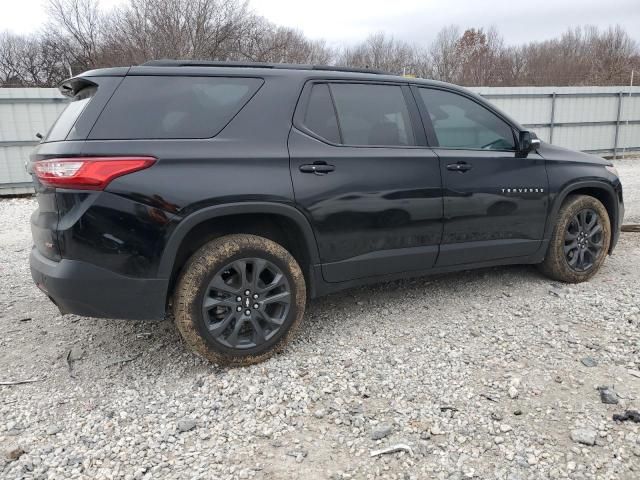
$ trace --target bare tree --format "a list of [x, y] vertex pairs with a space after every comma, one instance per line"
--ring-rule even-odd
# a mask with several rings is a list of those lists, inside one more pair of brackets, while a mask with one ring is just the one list
[[640, 70], [640, 52], [638, 44], [619, 25], [603, 31], [591, 26], [570, 29], [558, 38], [516, 46], [506, 46], [497, 29], [470, 28], [462, 32], [454, 25], [443, 28], [429, 45], [424, 46], [408, 43], [381, 32], [371, 35], [356, 45], [331, 50], [323, 40], [311, 40], [298, 30], [277, 25], [251, 11], [247, 0], [132, 0], [107, 14], [99, 11], [96, 0], [48, 0], [49, 21], [41, 32], [26, 36], [0, 32], [0, 86], [54, 86], [66, 77], [92, 68], [138, 64], [158, 58], [204, 59], [341, 65], [382, 70], [398, 74], [408, 74], [468, 85], [603, 85], [628, 84], [632, 69]]
[[324, 41], [312, 41], [308, 39], [298, 30], [276, 26], [261, 16], [253, 16], [248, 19], [242, 36], [238, 39], [235, 57], [239, 60], [246, 60], [262, 62], [314, 64], [330, 62], [331, 52], [326, 46]]
[[0, 34], [0, 86], [20, 86], [24, 80], [21, 76], [19, 69], [20, 46], [17, 44], [24, 39], [8, 32], [4, 32]]
[[108, 17], [103, 56], [113, 61], [118, 59], [127, 63], [140, 63], [153, 58], [168, 58], [205, 59], [209, 58], [226, 59], [231, 56], [233, 47], [245, 32], [248, 15], [247, 3], [229, 0], [130, 0], [128, 5], [118, 8]]
[[353, 47], [344, 49], [338, 54], [337, 63], [340, 65], [345, 65], [363, 68], [370, 68], [398, 74], [411, 73], [416, 69], [417, 61], [417, 49], [413, 46], [405, 42], [386, 36], [383, 32], [379, 32], [370, 36], [363, 42]]
[[457, 64], [457, 73], [454, 77], [455, 81], [463, 85], [474, 86], [501, 83], [504, 55], [505, 51], [502, 38], [493, 26], [486, 32], [482, 29], [467, 29], [455, 44], [455, 60]]
[[102, 19], [98, 6], [97, 0], [48, 0], [48, 11], [50, 19], [46, 29], [46, 35], [51, 39], [56, 37], [55, 42], [59, 44], [64, 43], [67, 48], [66, 53], [68, 62], [74, 73], [97, 67], [99, 63], [98, 53], [101, 45]]
[[0, 86], [17, 86], [42, 87], [54, 85], [65, 75], [62, 64], [57, 60], [60, 56], [58, 50], [46, 38], [34, 36], [24, 37], [6, 33], [0, 34]]
[[630, 75], [630, 71], [634, 66], [633, 57], [638, 53], [638, 44], [619, 26], [610, 27], [604, 32], [593, 39], [593, 52], [595, 76], [594, 82], [604, 84], [625, 84]]
[[429, 48], [428, 53], [430, 57], [433, 71], [433, 77], [438, 80], [449, 82], [454, 81], [457, 77], [460, 66], [459, 60], [457, 54], [457, 45], [461, 35], [458, 26], [452, 25], [442, 29], [437, 35], [436, 38]]

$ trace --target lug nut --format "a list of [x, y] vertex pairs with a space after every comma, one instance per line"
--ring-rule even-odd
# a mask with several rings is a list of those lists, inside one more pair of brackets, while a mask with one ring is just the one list
[[258, 294], [254, 294], [253, 297], [255, 299], [259, 298], [258, 297]]
[[259, 308], [259, 304], [257, 303], [256, 302], [253, 306], [254, 309], [258, 309]]
[[242, 307], [240, 306], [238, 306], [237, 309], [238, 312], [242, 311]]
[[246, 289], [248, 290], [245, 290], [245, 295], [249, 296], [251, 294], [250, 290]]
[[242, 297], [238, 296], [237, 298], [236, 296], [236, 301], [239, 302], [241, 302], [242, 301]]
[[248, 317], [251, 313], [251, 312], [248, 308], [246, 311], [245, 309], [245, 313]]

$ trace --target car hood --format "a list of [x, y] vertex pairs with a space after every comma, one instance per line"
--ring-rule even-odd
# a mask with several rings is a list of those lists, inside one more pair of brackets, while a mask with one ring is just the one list
[[542, 157], [548, 160], [565, 161], [572, 161], [582, 163], [586, 163], [604, 165], [611, 165], [611, 162], [600, 157], [582, 152], [571, 150], [544, 142], [541, 142], [541, 144], [537, 151]]

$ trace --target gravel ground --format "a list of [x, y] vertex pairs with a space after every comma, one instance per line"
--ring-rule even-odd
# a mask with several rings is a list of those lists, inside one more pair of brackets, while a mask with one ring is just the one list
[[[31, 244], [27, 220], [35, 205], [33, 199], [0, 200], [0, 381], [31, 379], [36, 383], [0, 387], [0, 478], [164, 478], [269, 479], [294, 478], [499, 479], [571, 478], [576, 479], [640, 479], [640, 423], [614, 421], [611, 415], [640, 407], [640, 233], [623, 233], [617, 249], [591, 283], [570, 286], [553, 284], [528, 266], [498, 268], [392, 283], [342, 293], [311, 302], [300, 334], [285, 353], [257, 366], [227, 370], [205, 363], [186, 350], [171, 322], [130, 322], [64, 316], [31, 284], [27, 256]], [[626, 191], [628, 219], [640, 220], [640, 163], [618, 162]], [[412, 451], [370, 456], [372, 450], [404, 444]], [[619, 404], [603, 404], [601, 396]]]

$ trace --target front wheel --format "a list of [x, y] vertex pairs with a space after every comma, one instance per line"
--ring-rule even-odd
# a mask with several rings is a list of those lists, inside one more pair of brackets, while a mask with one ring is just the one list
[[188, 261], [177, 284], [174, 302], [174, 315], [177, 327], [192, 350], [211, 361], [219, 364], [234, 365], [246, 365], [263, 361], [284, 348], [300, 323], [304, 313], [306, 298], [306, 287], [304, 277], [298, 264], [291, 254], [280, 245], [268, 239], [254, 235], [243, 234], [224, 236], [205, 244]]
[[540, 270], [548, 276], [556, 280], [571, 283], [585, 282], [595, 275], [603, 263], [609, 249], [611, 237], [611, 226], [608, 214], [602, 203], [594, 197], [583, 195], [575, 195], [569, 197], [560, 208], [545, 260], [540, 265]]

